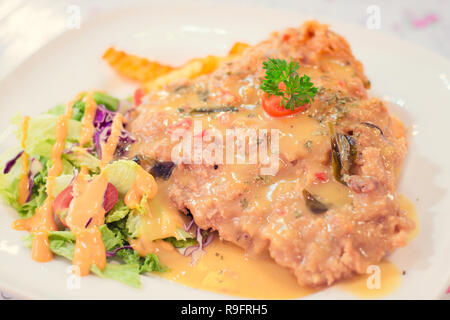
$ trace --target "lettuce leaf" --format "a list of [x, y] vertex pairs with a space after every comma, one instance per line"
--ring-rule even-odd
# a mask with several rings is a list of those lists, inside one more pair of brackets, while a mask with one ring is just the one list
[[124, 245], [124, 239], [122, 234], [118, 232], [114, 232], [108, 228], [106, 224], [99, 227], [99, 228], [102, 234], [102, 239], [104, 244], [107, 251], [113, 250], [115, 248], [120, 247]]
[[72, 119], [77, 121], [81, 121], [84, 115], [85, 111], [85, 103], [79, 100], [75, 102], [72, 108]]
[[198, 241], [194, 238], [190, 238], [183, 240], [179, 240], [174, 237], [170, 237], [163, 240], [166, 241], [170, 243], [176, 248], [185, 248], [190, 246], [194, 246], [198, 245]]
[[108, 181], [114, 185], [118, 191], [121, 196], [125, 195], [131, 188], [136, 178], [137, 172], [139, 166], [136, 162], [129, 160], [117, 160], [107, 165], [104, 170], [108, 177]]
[[[53, 231], [49, 233], [50, 247], [51, 251], [58, 255], [62, 256], [72, 261], [74, 252], [75, 242], [75, 237], [72, 232], [68, 231]], [[23, 243], [26, 248], [31, 248], [32, 244], [33, 236], [32, 232], [22, 238]]]
[[90, 171], [96, 173], [100, 171], [100, 160], [87, 152], [83, 149], [78, 147], [74, 147], [70, 153], [63, 154], [63, 159], [67, 160], [72, 166], [79, 168], [83, 166], [87, 167]]
[[118, 200], [114, 207], [110, 210], [105, 219], [106, 223], [110, 223], [118, 221], [126, 217], [131, 211], [129, 207], [124, 204], [123, 200]]
[[[117, 251], [116, 256], [121, 259], [124, 263], [129, 264], [137, 264], [139, 267], [139, 273], [150, 272], [164, 272], [168, 270], [168, 268], [160, 263], [158, 256], [155, 254], [148, 254], [145, 258], [140, 256], [137, 251], [129, 248], [126, 248], [121, 250]], [[105, 245], [106, 250], [109, 251], [122, 247], [125, 245], [129, 245], [127, 238], [121, 231], [108, 228], [108, 225], [104, 225], [100, 227], [102, 234], [102, 238]]]
[[92, 265], [90, 269], [93, 273], [102, 278], [106, 278], [118, 281], [135, 288], [141, 288], [141, 283], [139, 273], [139, 264], [112, 264], [108, 263], [102, 271], [96, 265]]
[[61, 115], [65, 113], [65, 105], [61, 104], [60, 104], [53, 107], [46, 112], [47, 114], [56, 115]]
[[[99, 92], [95, 92], [93, 97], [97, 104], [103, 105], [108, 109], [112, 111], [116, 111], [118, 107], [119, 103], [119, 99], [113, 97], [106, 94]], [[74, 103], [72, 113], [72, 119], [77, 121], [81, 121], [84, 115], [85, 109], [85, 102], [79, 100]], [[47, 114], [56, 115], [61, 115], [65, 113], [66, 105], [60, 104], [52, 108], [47, 111]]]
[[[166, 272], [169, 268], [163, 265], [156, 254], [149, 254], [143, 258], [135, 250], [127, 248], [122, 250], [117, 251], [116, 257], [124, 262], [122, 263], [107, 263], [105, 268], [101, 270], [95, 265], [91, 266], [91, 271], [99, 277], [112, 279], [136, 288], [140, 288], [141, 284], [139, 275], [143, 273], [152, 272]], [[75, 235], [70, 231], [54, 231], [49, 233], [50, 248], [54, 253], [72, 261], [75, 247]], [[109, 251], [128, 245], [126, 238], [120, 230], [116, 229], [110, 229], [106, 224], [99, 227], [106, 250]], [[23, 238], [24, 245], [29, 248], [32, 244], [33, 234], [29, 234]]]
[[[72, 108], [72, 119], [77, 121], [81, 121], [84, 115], [85, 109], [85, 103], [79, 100], [74, 103], [74, 104]], [[62, 104], [60, 104], [52, 108], [47, 111], [47, 114], [56, 115], [61, 115], [65, 113], [66, 106]]]
[[74, 177], [74, 175], [72, 174], [64, 174], [55, 178], [55, 182], [52, 190], [52, 194], [54, 197], [58, 196], [60, 192], [64, 190], [65, 188], [69, 186]]
[[15, 163], [7, 174], [4, 174], [3, 171], [8, 161], [17, 155], [20, 150], [17, 146], [6, 150], [0, 157], [0, 164], [1, 168], [0, 179], [0, 193], [5, 201], [6, 202], [17, 210], [19, 206], [17, 201], [18, 197], [18, 185], [22, 170], [22, 167], [20, 159]]
[[[25, 151], [32, 156], [37, 157], [44, 157], [50, 160], [52, 147], [56, 140], [55, 132], [56, 124], [58, 119], [57, 115], [46, 113], [30, 119], [27, 138], [25, 142], [26, 147]], [[81, 122], [75, 120], [69, 119], [68, 124], [68, 131], [66, 139], [66, 143], [74, 143], [79, 142], [81, 130]], [[12, 120], [13, 124], [17, 125], [18, 129], [16, 134], [18, 139], [21, 140], [22, 132], [21, 133], [22, 119], [21, 115], [16, 115]]]
[[152, 253], [149, 254], [148, 253], [142, 262], [142, 258], [141, 258], [139, 270], [140, 273], [151, 272], [165, 272], [169, 270], [169, 268], [168, 267], [161, 264], [157, 255]]
[[43, 169], [38, 173], [36, 175], [33, 180], [34, 182], [30, 199], [27, 203], [21, 206], [18, 202], [18, 186], [22, 172], [22, 162], [18, 160], [7, 174], [3, 174], [3, 168], [5, 163], [4, 159], [11, 157], [11, 153], [16, 152], [16, 148], [8, 149], [8, 150], [0, 157], [1, 170], [0, 177], [0, 194], [6, 203], [13, 207], [19, 214], [21, 218], [26, 218], [32, 216], [37, 208], [43, 203], [46, 197], [46, 190], [45, 186], [46, 180], [46, 174], [47, 170], [46, 161], [41, 161], [44, 165]]
[[74, 253], [75, 246], [75, 242], [62, 240], [61, 239], [57, 239], [55, 240], [50, 240], [50, 247], [51, 251], [58, 255], [59, 255], [68, 259], [72, 261]]
[[35, 213], [36, 209], [42, 205], [47, 197], [45, 183], [42, 183], [38, 185], [37, 186], [35, 181], [35, 185], [33, 188], [33, 192], [30, 200], [21, 206], [19, 204], [17, 210], [20, 216], [23, 218], [31, 217]]
[[141, 224], [140, 213], [136, 210], [132, 210], [130, 214], [129, 213], [128, 218], [126, 222], [126, 226], [127, 232], [129, 237], [134, 239], [138, 237], [139, 232], [139, 228]]
[[139, 267], [139, 273], [156, 272], [165, 272], [169, 270], [169, 268], [161, 263], [157, 255], [152, 253], [146, 255], [145, 257], [141, 257], [135, 250], [129, 249], [124, 249], [117, 252], [117, 256], [123, 260], [127, 264], [137, 264]]
[[111, 111], [117, 111], [117, 110], [119, 103], [119, 99], [116, 98], [101, 92], [96, 92], [92, 95], [97, 104], [102, 105], [103, 105], [108, 109]]

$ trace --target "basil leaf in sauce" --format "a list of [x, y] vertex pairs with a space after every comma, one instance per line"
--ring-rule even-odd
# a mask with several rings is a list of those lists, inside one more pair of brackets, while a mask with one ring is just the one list
[[356, 156], [356, 141], [352, 136], [334, 132], [334, 127], [330, 123], [330, 130], [332, 134], [331, 145], [332, 147], [331, 158], [334, 178], [338, 181], [346, 185], [345, 181], [343, 181], [344, 175], [349, 175], [352, 167], [354, 163]]
[[371, 128], [377, 129], [384, 138], [384, 134], [382, 129], [376, 125], [372, 123], [368, 122], [361, 122], [361, 124]]
[[318, 200], [309, 192], [305, 189], [303, 191], [303, 195], [305, 202], [306, 205], [310, 211], [316, 214], [324, 213], [324, 212], [328, 211], [328, 207], [324, 204]]

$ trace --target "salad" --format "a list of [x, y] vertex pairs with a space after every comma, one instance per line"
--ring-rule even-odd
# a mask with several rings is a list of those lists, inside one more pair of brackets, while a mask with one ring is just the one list
[[197, 227], [191, 217], [169, 215], [158, 207], [157, 194], [158, 186], [154, 177], [139, 165], [139, 159], [130, 160], [125, 157], [128, 149], [136, 140], [126, 129], [128, 112], [142, 99], [142, 94], [135, 94], [135, 98], [120, 100], [102, 92], [82, 92], [66, 105], [59, 105], [36, 117], [16, 115], [11, 121], [17, 126], [16, 135], [21, 144], [5, 151], [0, 158], [0, 193], [5, 201], [16, 210], [20, 217], [13, 225], [14, 229], [30, 232], [23, 239], [25, 246], [30, 247], [32, 259], [39, 262], [48, 262], [56, 255], [71, 260], [73, 264], [73, 273], [82, 276], [93, 273], [100, 277], [114, 279], [134, 287], [140, 287], [140, 274], [150, 272], [163, 273], [171, 268], [162, 264], [155, 250], [137, 250], [139, 233], [144, 232], [143, 224], [151, 223], [153, 232], [148, 236], [155, 242], [164, 242], [186, 256], [192, 256], [194, 261], [203, 248], [212, 241], [213, 234]]

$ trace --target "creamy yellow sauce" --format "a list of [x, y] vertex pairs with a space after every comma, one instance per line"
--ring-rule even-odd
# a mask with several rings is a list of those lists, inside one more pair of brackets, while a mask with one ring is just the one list
[[416, 238], [420, 231], [420, 225], [417, 210], [414, 204], [404, 195], [400, 194], [398, 197], [399, 204], [402, 211], [406, 212], [407, 216], [414, 222], [415, 226], [414, 230], [409, 233], [408, 235], [408, 239], [407, 239], [409, 242]]
[[[237, 194], [246, 196], [240, 211], [246, 210], [250, 213], [271, 213], [262, 217], [275, 220], [269, 224], [274, 231], [272, 241], [276, 242], [278, 236], [291, 240], [293, 233], [299, 233], [296, 214], [311, 214], [317, 211], [297, 200], [306, 189], [330, 209], [346, 206], [353, 201], [350, 190], [332, 179], [331, 170], [324, 160], [329, 158], [330, 135], [323, 124], [304, 115], [279, 119], [271, 119], [259, 108], [254, 109], [260, 98], [253, 76], [249, 76], [244, 79], [237, 80], [230, 77], [213, 90], [211, 100], [213, 105], [227, 105], [240, 100], [242, 109], [238, 117], [233, 119], [229, 114], [192, 116], [193, 120], [200, 120], [203, 126], [202, 137], [205, 129], [220, 130], [223, 135], [225, 128], [242, 127], [258, 129], [280, 129], [280, 165], [286, 171], [274, 178], [259, 177], [256, 172], [259, 167], [227, 166], [218, 172], [217, 185], [211, 185], [207, 193], [194, 200], [200, 202], [210, 195], [220, 200], [220, 181], [234, 181], [227, 187], [238, 190]], [[162, 277], [196, 288], [232, 295], [254, 298], [298, 298], [316, 291], [299, 287], [295, 278], [287, 268], [282, 268], [268, 257], [251, 258], [241, 249], [230, 243], [223, 242], [216, 238], [193, 266], [191, 258], [182, 256], [169, 244], [159, 239], [177, 234], [177, 230], [183, 227], [185, 220], [176, 209], [172, 208], [167, 196], [167, 184], [162, 188], [157, 186], [152, 176], [140, 168], [132, 187], [125, 196], [124, 201], [129, 208], [146, 211], [140, 218], [142, 223], [138, 238], [129, 242], [142, 255], [153, 252], [158, 254], [162, 262], [172, 269]], [[111, 135], [106, 143], [102, 146], [101, 173], [88, 182], [84, 178], [88, 171], [84, 167], [73, 185], [74, 197], [66, 221], [77, 238], [73, 264], [78, 266], [80, 275], [88, 274], [92, 263], [102, 269], [106, 264], [105, 250], [98, 227], [104, 222], [103, 198], [108, 185], [103, 169], [113, 158], [123, 121], [122, 116], [118, 114], [114, 119]], [[324, 73], [339, 75], [344, 81], [338, 80], [342, 89], [363, 90], [361, 82], [366, 77], [353, 78], [358, 76], [353, 65], [353, 56], [346, 63], [330, 52], [330, 58], [314, 62], [317, 66], [306, 66], [301, 69], [322, 85]], [[57, 124], [57, 139], [52, 151], [52, 167], [49, 171], [47, 190], [51, 193], [54, 178], [62, 172], [61, 154], [67, 129], [67, 121], [71, 114], [71, 106]], [[33, 251], [41, 246], [48, 247], [47, 232], [54, 227], [46, 224], [50, 219], [52, 199], [50, 194], [43, 206], [29, 222], [38, 244], [33, 243]], [[200, 106], [209, 99], [198, 93], [174, 94], [174, 98], [153, 107], [155, 112], [182, 107], [187, 102]], [[383, 293], [390, 292], [398, 285], [398, 271], [390, 263], [382, 262], [375, 269], [382, 274], [376, 290]], [[91, 141], [94, 130], [92, 123], [96, 105], [91, 93], [85, 96], [86, 110], [82, 120], [81, 147]], [[166, 132], [162, 131], [156, 134], [143, 134], [148, 138], [137, 142], [133, 148], [155, 152], [155, 146], [165, 145], [169, 136]], [[346, 282], [341, 282], [340, 287], [362, 297], [371, 296], [365, 290], [373, 290], [368, 284], [366, 275], [362, 275]], [[192, 121], [191, 115], [168, 112], [168, 116], [162, 120], [168, 130], [179, 128], [183, 121]], [[282, 222], [277, 226], [278, 217], [272, 217], [272, 212], [281, 216], [289, 212], [291, 224]], [[234, 204], [227, 203], [221, 209], [232, 217]], [[342, 49], [333, 47], [331, 42], [323, 53]], [[311, 223], [327, 223], [320, 216]], [[147, 126], [143, 123], [140, 130], [152, 130], [152, 126]], [[408, 210], [412, 208], [405, 201], [402, 206]], [[63, 139], [58, 138], [58, 131], [63, 132]], [[317, 179], [317, 174], [326, 177]], [[290, 228], [284, 231], [281, 226]], [[255, 177], [262, 179], [255, 182]], [[310, 30], [312, 38], [315, 33]], [[24, 154], [23, 161], [28, 160]], [[306, 240], [314, 242], [314, 238]]]
[[[350, 293], [359, 298], [367, 298], [369, 299], [382, 298], [394, 292], [400, 286], [402, 275], [400, 271], [394, 264], [386, 260], [384, 260], [375, 266], [379, 267], [380, 273], [380, 288], [373, 288], [375, 279], [374, 276], [374, 270], [369, 270], [368, 274], [362, 275], [357, 275], [350, 279], [340, 282], [337, 287]], [[405, 195], [399, 194], [398, 199], [400, 208], [415, 224], [415, 228], [408, 236], [408, 242], [412, 241], [419, 233], [419, 223], [417, 211], [414, 205]]]
[[344, 280], [340, 282], [336, 285], [337, 288], [346, 291], [359, 298], [370, 299], [383, 298], [394, 292], [401, 285], [401, 274], [397, 267], [387, 260], [384, 260], [367, 270], [368, 274], [356, 275], [350, 279]]
[[[125, 196], [125, 202], [131, 209], [139, 206], [143, 197], [155, 198], [148, 203], [138, 239], [131, 241], [132, 247], [142, 255], [149, 253], [157, 253], [162, 263], [169, 266], [171, 270], [161, 276], [172, 281], [192, 287], [229, 295], [252, 298], [277, 299], [299, 298], [318, 291], [313, 289], [300, 287], [289, 270], [278, 265], [268, 257], [255, 258], [247, 256], [243, 250], [232, 244], [215, 239], [208, 247], [194, 266], [191, 257], [184, 257], [166, 242], [154, 240], [175, 235], [177, 228], [183, 228], [186, 218], [170, 205], [167, 193], [167, 183], [163, 182], [158, 187], [153, 177], [139, 167], [138, 173], [133, 186]], [[106, 263], [105, 250], [98, 227], [104, 223], [103, 199], [108, 182], [103, 172], [87, 184], [83, 176], [87, 173], [85, 168], [80, 174], [74, 185], [74, 200], [68, 213], [67, 222], [76, 237], [76, 245], [73, 263], [78, 269], [80, 275], [87, 275], [93, 263], [102, 270]], [[78, 98], [69, 104], [65, 114], [59, 118], [56, 127], [56, 142], [52, 149], [52, 166], [49, 170], [47, 186], [48, 198], [32, 218], [15, 221], [14, 228], [22, 230], [28, 230], [34, 234], [32, 249], [32, 256], [34, 260], [42, 262], [51, 260], [53, 256], [49, 248], [48, 231], [57, 230], [53, 216], [51, 191], [55, 177], [61, 174], [62, 168], [61, 156], [67, 131], [67, 121], [71, 117], [72, 105]], [[282, 195], [287, 195], [299, 185], [307, 185], [310, 192], [328, 204], [339, 206], [351, 203], [351, 194], [347, 188], [331, 179], [320, 184], [311, 177], [304, 177], [293, 180], [286, 179], [287, 174], [278, 176], [275, 180], [258, 187], [254, 194], [253, 198], [249, 198], [249, 210], [257, 210], [268, 205]], [[274, 123], [273, 127], [281, 129], [280, 149], [285, 151], [285, 159], [298, 158], [297, 152], [308, 152], [305, 143], [309, 139], [314, 147], [321, 148], [329, 143], [327, 135], [312, 135], [322, 129], [315, 120], [305, 117], [300, 127], [298, 118], [294, 121], [297, 129], [292, 133], [293, 120], [287, 118]], [[341, 282], [337, 287], [350, 292], [356, 296], [373, 298], [382, 297], [394, 291], [400, 283], [400, 274], [393, 264], [383, 261], [378, 265], [381, 271], [381, 285], [379, 289], [368, 289], [367, 280], [370, 275], [359, 275], [352, 279]], [[102, 147], [102, 169], [112, 160], [119, 138], [123, 120], [121, 115], [117, 114], [113, 121], [111, 136]], [[231, 175], [238, 185], [250, 176], [257, 175], [249, 172], [247, 166], [226, 166], [221, 175]], [[417, 224], [414, 206], [404, 197], [399, 196], [400, 205]], [[84, 145], [92, 136], [92, 129], [83, 118], [82, 139]], [[86, 98], [87, 105], [85, 119], [92, 118], [95, 103], [89, 93]], [[249, 117], [239, 118], [240, 125], [256, 125], [264, 115], [255, 112], [259, 120]], [[210, 116], [201, 116], [205, 127], [224, 127], [214, 123], [220, 121]], [[317, 171], [328, 171], [325, 166], [317, 165]], [[292, 148], [293, 143], [299, 147]]]
[[133, 241], [133, 245], [137, 251], [143, 255], [154, 252], [156, 248], [154, 245], [155, 240], [176, 236], [177, 229], [184, 229], [184, 225], [188, 222], [188, 218], [171, 205], [167, 190], [168, 183], [165, 181], [161, 181], [157, 184], [158, 192], [149, 203], [148, 214], [140, 216], [141, 221], [139, 233], [139, 238], [135, 241]]
[[[192, 287], [230, 295], [252, 298], [297, 298], [319, 291], [300, 287], [295, 278], [288, 269], [279, 266], [270, 258], [252, 258], [245, 256], [245, 251], [230, 243], [216, 240], [208, 247], [196, 266], [191, 266], [191, 257], [183, 257], [175, 250], [168, 249], [166, 243], [153, 240], [164, 238], [157, 231], [163, 224], [166, 230], [172, 230], [178, 224], [174, 222], [178, 213], [176, 209], [171, 209], [170, 201], [160, 198], [160, 194], [167, 193], [167, 184], [158, 182], [158, 194], [150, 203], [160, 212], [164, 211], [166, 220], [165, 224], [155, 223], [153, 219], [144, 218], [144, 222], [139, 238], [131, 243], [142, 256], [148, 253], [157, 253], [163, 263], [170, 267], [171, 271], [161, 275], [165, 278]], [[238, 164], [222, 166], [215, 181], [228, 181], [238, 189], [250, 184], [252, 192], [246, 196], [248, 212], [260, 212], [269, 208], [278, 201], [298, 195], [298, 189], [307, 188], [313, 195], [331, 208], [352, 204], [352, 194], [349, 188], [335, 181], [328, 165], [323, 165], [323, 159], [315, 157], [305, 164], [311, 169], [306, 171], [310, 174], [321, 172], [325, 173], [326, 181], [318, 181], [313, 175], [305, 176], [301, 170], [294, 174], [280, 163], [281, 168], [276, 177], [263, 177], [259, 183], [255, 185], [253, 179], [258, 176], [258, 167]], [[271, 128], [280, 129], [280, 150], [284, 159], [288, 160], [307, 157], [312, 148], [317, 155], [326, 154], [330, 138], [329, 131], [315, 120], [300, 114], [294, 118], [268, 119], [260, 108], [253, 110], [240, 110], [236, 117], [232, 117], [229, 123], [214, 115], [195, 115], [192, 119], [201, 121], [203, 129], [212, 129], [221, 131], [224, 136], [226, 127]], [[358, 297], [383, 297], [395, 291], [401, 280], [400, 274], [393, 264], [383, 261], [377, 265], [382, 270], [381, 287], [377, 289], [368, 289], [367, 280], [372, 274], [360, 275], [340, 283], [336, 286]], [[198, 104], [197, 97], [188, 94], [179, 99], [176, 95], [160, 105], [152, 105], [152, 112], [167, 112], [167, 122], [176, 126], [180, 122], [175, 109], [183, 103]], [[138, 152], [152, 152], [152, 143], [166, 143], [167, 133], [160, 135], [147, 134], [145, 139], [132, 146]], [[220, 184], [210, 184], [211, 191], [209, 197], [219, 196]], [[302, 201], [297, 203], [294, 210], [300, 212], [308, 212]], [[402, 207], [405, 211], [412, 212], [413, 207]], [[177, 176], [177, 180], [188, 179], [191, 177]], [[136, 129], [145, 131], [147, 127], [143, 125]], [[285, 235], [296, 230], [284, 230]], [[157, 233], [159, 237], [152, 237], [153, 232]], [[278, 211], [279, 216], [286, 213]]]
[[284, 299], [299, 298], [318, 291], [311, 288], [300, 287], [295, 278], [288, 269], [281, 267], [268, 257], [262, 257], [254, 258], [247, 255], [244, 250], [231, 243], [221, 241], [217, 238], [206, 248], [196, 264], [192, 265], [192, 258], [183, 256], [168, 243], [156, 240], [172, 236], [177, 228], [182, 228], [187, 219], [174, 208], [170, 202], [167, 192], [168, 182], [158, 182], [158, 194], [150, 202], [152, 215], [142, 217], [143, 221], [138, 239], [131, 241], [132, 246], [143, 256], [149, 253], [156, 253], [163, 264], [169, 266], [170, 271], [158, 275], [166, 279], [191, 287], [229, 295], [252, 298], [277, 299]]
[[196, 265], [191, 264], [193, 258], [181, 256], [176, 250], [160, 250], [158, 254], [161, 261], [170, 267], [170, 271], [160, 275], [166, 279], [191, 287], [228, 295], [260, 299], [286, 299], [299, 298], [317, 292], [313, 289], [301, 287], [297, 284], [296, 279], [289, 270], [278, 265], [269, 258], [265, 257], [255, 258], [248, 257], [242, 249], [232, 244], [215, 239], [206, 249], [205, 253], [201, 256]]
[[[169, 266], [170, 271], [158, 275], [171, 281], [194, 288], [229, 295], [248, 298], [265, 299], [292, 299], [306, 296], [318, 292], [324, 288], [309, 288], [298, 285], [296, 278], [288, 269], [280, 266], [268, 257], [251, 257], [242, 249], [231, 243], [216, 238], [203, 252], [195, 265], [192, 264], [192, 257], [184, 257], [167, 242], [155, 240], [170, 236], [176, 227], [181, 226], [185, 218], [171, 205], [167, 193], [168, 182], [158, 182], [158, 193], [150, 203], [153, 213], [158, 212], [164, 213], [164, 222], [160, 219], [142, 218], [148, 223], [143, 223], [139, 238], [131, 241], [132, 247], [144, 256], [149, 253], [156, 253], [163, 264]], [[335, 285], [337, 289], [346, 291], [359, 298], [383, 298], [394, 292], [399, 286], [401, 282], [401, 272], [389, 261], [384, 260], [373, 267], [378, 269], [368, 269], [368, 274], [356, 275], [350, 279], [342, 281]], [[319, 187], [313, 190], [328, 200], [348, 203], [349, 197], [347, 190], [342, 184], [326, 183], [322, 192]], [[415, 207], [403, 196], [399, 196], [400, 206], [410, 217], [415, 215]], [[379, 284], [376, 276], [373, 272], [379, 272]], [[165, 234], [157, 230], [167, 230]], [[153, 231], [159, 235], [153, 236]]]
[[[242, 249], [230, 243], [221, 241], [217, 239], [206, 249], [196, 265], [191, 264], [192, 258], [181, 256], [176, 250], [159, 250], [158, 254], [162, 262], [170, 266], [170, 271], [160, 275], [164, 278], [190, 287], [235, 296], [260, 299], [292, 299], [304, 297], [319, 292], [323, 288], [315, 288], [302, 287], [298, 284], [296, 279], [289, 270], [278, 265], [271, 259], [266, 257], [254, 258], [248, 257]], [[355, 275], [352, 279], [340, 281], [336, 286], [337, 289], [346, 291], [359, 298], [382, 298], [394, 292], [399, 286], [401, 282], [401, 275], [398, 269], [388, 261], [383, 261], [376, 265], [380, 270], [380, 282], [378, 288], [376, 281], [372, 279], [372, 272], [364, 275]]]
[[264, 299], [286, 299], [299, 298], [318, 291], [311, 288], [300, 287], [295, 278], [288, 269], [281, 267], [268, 257], [261, 257], [253, 258], [248, 256], [244, 250], [231, 243], [222, 241], [216, 237], [214, 241], [206, 248], [196, 264], [192, 264], [192, 257], [187, 257], [182, 255], [168, 243], [157, 239], [165, 238], [171, 236], [176, 232], [176, 228], [181, 228], [188, 219], [172, 206], [169, 200], [167, 192], [168, 182], [158, 182], [158, 194], [150, 201], [151, 215], [147, 215], [141, 218], [143, 222], [139, 234], [139, 238], [131, 241], [132, 247], [143, 256], [149, 253], [156, 253], [163, 264], [169, 267], [170, 271], [158, 275], [166, 279], [191, 287], [234, 296]]

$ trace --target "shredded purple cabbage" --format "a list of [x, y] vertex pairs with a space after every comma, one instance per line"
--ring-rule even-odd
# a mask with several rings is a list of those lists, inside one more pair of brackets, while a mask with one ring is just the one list
[[24, 151], [21, 151], [13, 158], [7, 162], [5, 167], [3, 171], [3, 174], [8, 174], [18, 159], [20, 158]]
[[[26, 201], [26, 202], [30, 201], [34, 184], [34, 179], [37, 174], [44, 168], [40, 161], [35, 158], [32, 158], [30, 164], [30, 168], [28, 174], [28, 195]], [[5, 174], [9, 173], [11, 169], [19, 158], [20, 158], [24, 151], [21, 151], [12, 159], [7, 163], [3, 171], [4, 175]]]
[[190, 229], [191, 231], [191, 229], [195, 222], [194, 223], [194, 219], [191, 219], [186, 225], [185, 223], [184, 230], [188, 232]]
[[96, 155], [95, 150], [95, 146], [92, 146], [84, 149], [90, 154], [94, 156]]
[[[28, 188], [29, 192], [27, 197], [26, 202], [30, 201], [34, 184], [34, 179], [35, 177], [44, 167], [41, 162], [37, 159], [36, 158], [32, 158], [30, 164], [30, 168], [28, 174]], [[20, 158], [24, 151], [21, 151], [12, 159], [8, 161], [3, 171], [3, 174], [8, 174], [19, 158]]]
[[132, 246], [127, 245], [125, 246], [124, 246], [117, 248], [112, 251], [106, 251], [106, 256], [109, 257], [114, 257], [117, 253], [119, 251], [125, 249], [133, 249]]
[[186, 256], [192, 256], [192, 265], [196, 264], [198, 260], [204, 252], [204, 248], [212, 242], [215, 234], [210, 231], [205, 239], [202, 234], [204, 230], [198, 227], [195, 223], [193, 218], [189, 223], [185, 224], [185, 231], [189, 231], [193, 229], [195, 230], [196, 238], [198, 245], [178, 249], [180, 253]]
[[62, 153], [65, 154], [72, 154], [73, 152], [72, 148], [73, 150], [73, 148], [78, 146], [81, 144], [77, 143], [72, 143], [74, 144], [70, 144], [67, 148], [64, 149]]
[[94, 218], [90, 217], [85, 226], [86, 229], [88, 226], [89, 226], [93, 219]]
[[28, 195], [26, 201], [27, 202], [29, 202], [31, 200], [32, 190], [34, 186], [34, 177], [29, 174], [28, 177]]
[[[100, 159], [102, 159], [101, 148], [101, 144], [106, 142], [111, 133], [111, 128], [113, 121], [116, 112], [111, 111], [102, 105], [98, 105], [94, 119], [94, 126], [95, 130], [94, 137], [94, 142], [97, 154]], [[119, 138], [119, 142], [115, 151], [115, 155], [119, 157], [123, 156], [127, 151], [129, 145], [135, 142], [135, 140], [128, 131], [122, 128], [121, 134]]]
[[34, 184], [34, 179], [35, 177], [44, 167], [41, 162], [37, 159], [36, 158], [32, 158], [31, 160], [29, 173], [28, 174], [28, 188], [29, 192], [26, 201], [27, 202], [31, 200], [32, 191]]

